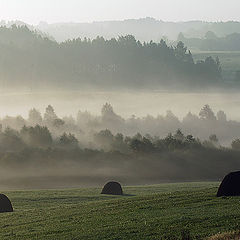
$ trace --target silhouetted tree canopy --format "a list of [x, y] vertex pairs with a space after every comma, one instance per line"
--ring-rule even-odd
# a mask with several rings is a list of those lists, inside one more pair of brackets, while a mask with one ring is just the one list
[[77, 148], [78, 146], [78, 141], [76, 137], [72, 134], [70, 133], [68, 134], [64, 133], [64, 134], [60, 136], [59, 140], [59, 144], [64, 147], [73, 148]]
[[36, 125], [35, 127], [27, 127], [25, 126], [21, 129], [20, 134], [21, 137], [23, 141], [27, 144], [31, 146], [38, 147], [46, 147], [51, 146], [52, 142], [53, 142], [51, 134], [47, 127]]
[[200, 118], [204, 120], [214, 120], [212, 121], [216, 120], [215, 114], [214, 113], [210, 107], [209, 105], [205, 105], [201, 110], [199, 114]]
[[102, 37], [98, 37], [92, 40], [88, 39], [75, 39], [60, 43], [55, 42], [29, 30], [26, 26], [14, 26], [10, 28], [0, 27], [0, 76], [3, 76], [0, 81], [1, 87], [6, 88], [20, 87], [34, 90], [52, 87], [56, 88], [81, 89], [85, 87], [112, 88], [123, 87], [130, 87], [139, 88], [144, 87], [153, 88], [184, 87], [193, 88], [213, 85], [213, 86], [221, 84], [221, 72], [219, 60], [209, 57], [205, 60], [195, 63], [191, 53], [181, 40], [174, 46], [168, 46], [164, 40], [157, 42], [152, 41], [143, 43], [135, 39], [135, 37], [130, 35], [124, 36], [107, 40]]
[[[113, 174], [118, 173], [122, 176], [128, 176], [132, 178], [160, 179], [175, 180], [179, 178], [183, 180], [217, 179], [226, 171], [240, 167], [239, 157], [240, 153], [240, 122], [228, 120], [226, 114], [221, 110], [217, 113], [217, 118], [209, 105], [205, 105], [198, 116], [190, 112], [180, 121], [170, 110], [163, 116], [130, 117], [126, 119], [115, 113], [111, 104], [105, 104], [100, 115], [96, 116], [88, 112], [79, 112], [77, 119], [70, 117], [58, 118], [53, 106], [48, 106], [46, 112], [51, 116], [50, 121], [42, 120], [41, 113], [36, 110], [31, 109], [28, 120], [20, 116], [0, 118], [0, 166], [9, 169], [13, 168], [20, 174], [26, 174], [25, 169], [38, 170], [49, 173], [59, 171], [66, 174], [82, 170], [92, 174], [106, 173]], [[56, 120], [65, 123], [57, 127], [51, 122]], [[40, 120], [39, 125], [35, 125], [36, 119]]]

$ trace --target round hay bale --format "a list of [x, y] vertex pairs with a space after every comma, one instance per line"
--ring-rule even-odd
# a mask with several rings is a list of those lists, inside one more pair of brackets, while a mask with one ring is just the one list
[[104, 187], [102, 190], [101, 194], [119, 195], [123, 195], [123, 191], [121, 185], [117, 182], [108, 182]]
[[7, 196], [3, 194], [0, 194], [0, 213], [9, 212], [13, 212], [13, 208], [11, 203]]
[[240, 171], [236, 171], [238, 172], [232, 172], [225, 176], [222, 182], [219, 187], [217, 194], [217, 197], [226, 196], [240, 196]]

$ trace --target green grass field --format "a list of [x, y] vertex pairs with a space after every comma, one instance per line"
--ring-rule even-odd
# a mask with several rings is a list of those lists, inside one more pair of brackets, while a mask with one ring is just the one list
[[95, 188], [83, 189], [49, 190], [19, 191], [14, 191], [4, 192], [12, 201], [15, 211], [12, 213], [5, 213], [1, 214], [0, 223], [0, 239], [22, 239], [70, 239], [74, 240], [81, 239], [107, 239], [111, 240], [130, 239], [143, 240], [152, 239], [181, 239], [181, 232], [184, 230], [189, 230], [193, 239], [202, 239], [220, 232], [226, 232], [240, 229], [240, 197], [220, 198], [215, 197], [217, 189], [219, 183], [183, 183], [181, 184], [165, 184], [149, 186], [128, 187], [124, 187], [125, 196], [117, 196], [99, 195], [100, 189]]

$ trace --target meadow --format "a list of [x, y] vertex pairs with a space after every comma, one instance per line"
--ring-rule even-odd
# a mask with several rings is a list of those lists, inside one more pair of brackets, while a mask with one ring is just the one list
[[11, 191], [4, 192], [11, 200], [14, 208], [14, 212], [1, 214], [0, 223], [0, 239], [14, 240], [19, 239], [23, 240], [26, 239], [70, 239], [74, 240], [91, 239], [119, 240], [128, 239], [144, 240], [151, 239], [182, 239], [182, 232], [190, 233], [192, 239], [206, 239], [211, 236], [220, 233], [240, 230], [240, 197], [231, 197], [217, 198], [216, 193], [219, 182], [200, 182], [198, 183], [177, 183], [146, 186], [134, 186], [124, 187], [124, 196], [99, 195], [101, 188], [90, 188], [55, 190]]

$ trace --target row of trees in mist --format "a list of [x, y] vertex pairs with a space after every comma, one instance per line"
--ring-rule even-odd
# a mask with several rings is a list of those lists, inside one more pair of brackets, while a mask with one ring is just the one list
[[[133, 136], [125, 136], [121, 133], [113, 134], [110, 130], [106, 129], [107, 130], [102, 130], [93, 134], [91, 144], [92, 150], [115, 151], [123, 153], [151, 153], [167, 151], [194, 149], [214, 148], [219, 149], [223, 148], [219, 143], [217, 136], [214, 134], [210, 135], [208, 140], [203, 141], [199, 141], [201, 140], [190, 135], [185, 136], [179, 128], [174, 134], [169, 133], [166, 137], [162, 138], [148, 134], [144, 136], [139, 133]], [[37, 125], [34, 127], [23, 126], [19, 131], [7, 127], [6, 129], [0, 131], [0, 153], [15, 152], [20, 152], [27, 148], [38, 149], [47, 149], [51, 148], [56, 149], [70, 150], [79, 149], [87, 149], [80, 145], [74, 134], [65, 132], [57, 137], [52, 135], [48, 128], [44, 126]], [[232, 148], [235, 150], [240, 150], [240, 139], [237, 139], [232, 142]]]
[[[129, 183], [151, 183], [163, 180], [167, 181], [194, 180], [217, 180], [229, 171], [240, 168], [240, 123], [228, 120], [226, 115], [222, 110], [215, 114], [209, 106], [205, 105], [200, 111], [198, 116], [190, 113], [181, 121], [169, 110], [165, 116], [138, 118], [134, 116], [126, 119], [115, 113], [110, 104], [105, 104], [102, 109], [101, 115], [97, 116], [89, 113], [79, 111], [76, 118], [70, 117], [59, 117], [55, 112], [53, 107], [49, 105], [43, 115], [35, 109], [31, 109], [27, 120], [20, 116], [14, 117], [7, 117], [0, 119], [1, 126], [0, 133], [0, 163], [1, 169], [6, 169], [14, 176], [16, 172], [20, 175], [26, 176], [34, 174], [41, 176], [64, 176], [64, 180], [72, 176], [78, 176], [82, 174], [88, 178], [104, 179], [108, 178], [122, 180]], [[223, 140], [228, 140], [228, 148], [222, 145]]]
[[37, 90], [44, 87], [67, 88], [73, 89], [87, 87], [109, 88], [122, 87], [130, 87], [137, 88], [141, 87], [156, 88], [178, 87], [187, 88], [195, 88], [207, 86], [217, 86], [221, 85], [221, 69], [219, 60], [208, 57], [204, 60], [195, 63], [191, 54], [181, 41], [174, 46], [169, 46], [162, 40], [157, 43], [152, 41], [142, 43], [130, 35], [114, 38], [107, 40], [102, 37], [98, 37], [92, 40], [88, 39], [73, 39], [62, 43], [58, 43], [29, 30], [26, 26], [18, 27], [14, 25], [10, 28], [0, 26], [0, 83], [3, 88], [19, 87]]
[[[71, 116], [59, 117], [51, 105], [48, 105], [43, 115], [36, 109], [30, 109], [28, 119], [25, 119], [21, 116], [13, 117], [7, 116], [1, 119], [0, 118], [0, 123], [2, 127], [2, 131], [9, 128], [19, 131], [23, 131], [26, 128], [38, 126], [50, 132], [52, 136], [47, 139], [57, 139], [65, 133], [74, 135], [74, 136], [82, 147], [93, 148], [99, 148], [101, 141], [95, 141], [96, 133], [107, 129], [113, 136], [119, 133], [131, 137], [139, 133], [143, 136], [149, 135], [162, 138], [166, 137], [169, 133], [173, 133], [176, 129], [180, 129], [186, 136], [190, 134], [202, 141], [209, 138], [209, 135], [216, 134], [220, 144], [224, 146], [230, 146], [232, 140], [240, 138], [240, 122], [229, 120], [227, 119], [227, 115], [221, 110], [215, 114], [209, 105], [203, 106], [198, 115], [194, 114], [190, 112], [181, 120], [170, 111], [167, 111], [165, 115], [159, 115], [155, 117], [150, 115], [141, 118], [134, 115], [126, 119], [116, 113], [111, 105], [107, 103], [102, 107], [101, 115], [94, 115], [87, 111], [79, 111], [76, 117]], [[40, 129], [38, 128], [33, 131], [37, 131]], [[48, 136], [47, 132], [44, 136]]]
[[172, 134], [171, 133], [162, 138], [148, 134], [143, 135], [139, 133], [133, 136], [125, 136], [120, 133], [114, 134], [108, 129], [93, 133], [91, 142], [86, 149], [82, 144], [81, 139], [77, 139], [73, 133], [65, 133], [54, 136], [46, 126], [35, 125], [37, 126], [23, 126], [19, 131], [9, 128], [5, 128], [0, 131], [0, 163], [1, 169], [7, 169], [9, 174], [17, 173], [19, 175], [28, 176], [28, 173], [32, 177], [33, 172], [38, 176], [63, 176], [66, 181], [73, 176], [85, 176], [87, 182], [93, 178], [97, 181], [108, 178], [115, 179], [130, 183], [149, 183], [161, 181], [200, 180], [217, 180], [223, 176], [228, 172], [240, 167], [239, 156], [240, 158], [240, 139], [237, 139], [232, 142], [232, 149], [221, 146], [215, 134], [210, 135], [208, 139], [202, 141], [190, 134], [186, 135], [179, 129]]

